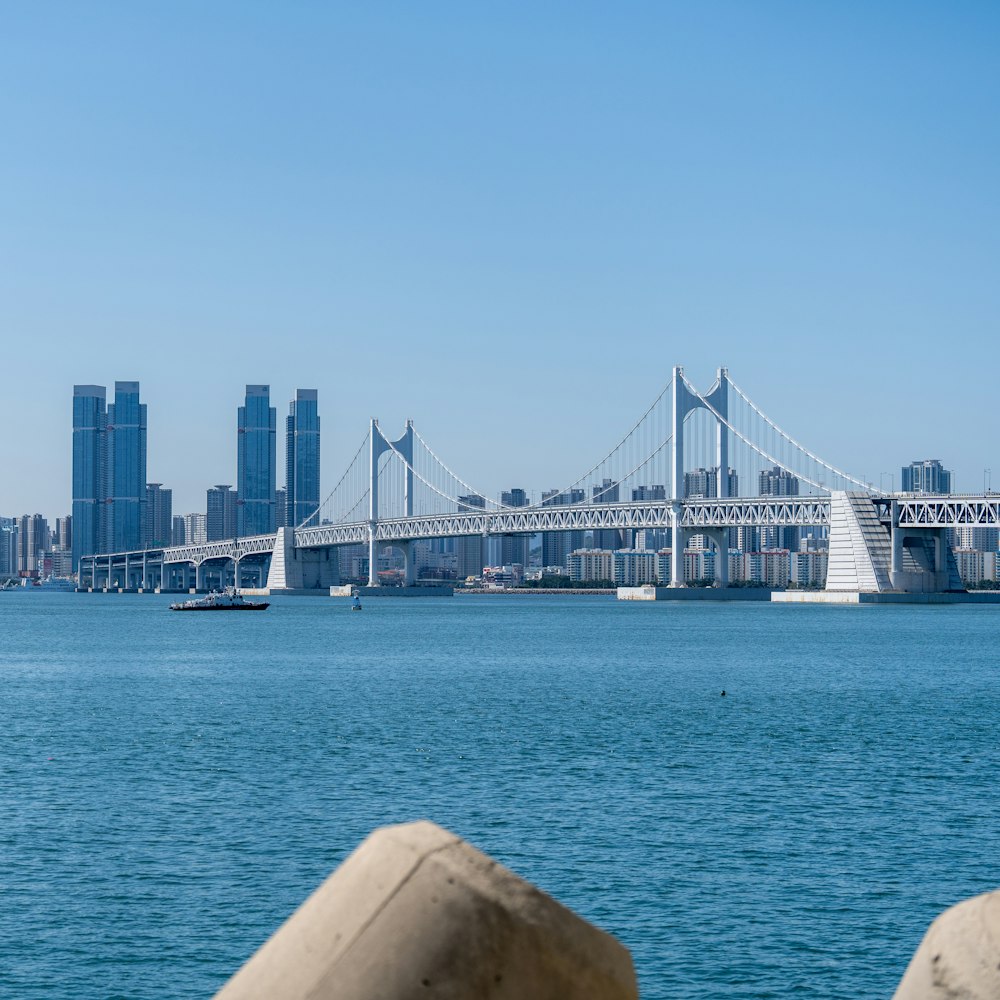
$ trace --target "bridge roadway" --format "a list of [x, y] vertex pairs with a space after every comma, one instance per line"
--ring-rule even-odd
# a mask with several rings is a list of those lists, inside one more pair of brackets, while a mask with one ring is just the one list
[[[673, 519], [672, 501], [534, 507], [493, 511], [475, 511], [381, 519], [374, 522], [375, 542], [382, 544], [437, 538], [608, 529], [671, 528]], [[693, 499], [680, 501], [681, 527], [692, 530], [747, 526], [829, 526], [830, 500], [818, 497]], [[960, 496], [875, 495], [871, 498], [887, 521], [893, 502], [897, 507], [900, 528], [936, 528], [962, 526], [1000, 527], [1000, 494]], [[139, 564], [150, 557], [165, 564], [187, 563], [196, 565], [218, 559], [241, 560], [249, 556], [264, 556], [272, 553], [278, 534], [270, 534], [140, 551], [87, 556], [86, 561]], [[372, 525], [367, 521], [295, 529], [295, 548], [316, 549], [369, 542]]]

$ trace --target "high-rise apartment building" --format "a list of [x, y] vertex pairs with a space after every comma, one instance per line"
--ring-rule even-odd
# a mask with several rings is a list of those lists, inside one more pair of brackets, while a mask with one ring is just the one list
[[[584, 548], [584, 532], [580, 531], [542, 532], [542, 567], [561, 567], [565, 570], [569, 554], [575, 550]], [[542, 506], [557, 506], [582, 504], [585, 500], [585, 490], [575, 488], [563, 491], [555, 490], [542, 492]]]
[[[501, 566], [510, 566], [518, 564], [527, 567], [529, 558], [530, 535], [501, 535], [500, 542], [499, 562]], [[525, 490], [520, 487], [501, 492], [501, 504], [506, 507], [524, 507], [529, 505], [529, 499]]]
[[78, 572], [80, 557], [105, 550], [105, 500], [107, 495], [106, 410], [106, 390], [104, 386], [88, 385], [75, 385], [73, 398], [72, 485], [72, 514], [74, 525], [72, 552], [73, 571]]
[[296, 528], [318, 511], [320, 498], [320, 419], [318, 413], [318, 394], [316, 389], [297, 389], [295, 397], [290, 403], [286, 426], [286, 507], [285, 524]]
[[0, 517], [0, 579], [16, 576], [16, 528], [14, 519], [10, 517]]
[[36, 578], [41, 574], [40, 558], [49, 546], [50, 534], [47, 520], [39, 514], [21, 516], [18, 520], [17, 541], [17, 572], [19, 576]]
[[186, 544], [186, 535], [185, 520], [183, 516], [177, 515], [172, 516], [172, 530], [171, 535], [172, 545], [177, 546]]
[[[485, 553], [482, 536], [459, 537], [456, 541], [456, 569], [459, 579], [464, 579], [470, 576], [480, 576], [483, 570]], [[458, 513], [466, 513], [485, 509], [486, 503], [484, 496], [476, 494], [458, 496]]]
[[631, 498], [633, 502], [647, 502], [662, 501], [667, 499], [666, 490], [666, 486], [657, 484], [648, 486], [642, 485], [632, 489], [631, 494]]
[[938, 459], [916, 460], [901, 470], [901, 484], [903, 492], [942, 494], [952, 493], [952, 473], [944, 468]]
[[161, 483], [149, 483], [146, 488], [145, 547], [150, 548], [166, 547], [172, 545], [172, 490], [163, 488]]
[[107, 407], [107, 451], [106, 544], [108, 551], [121, 552], [142, 549], [145, 540], [147, 432], [146, 406], [140, 402], [139, 383], [134, 381], [116, 381], [115, 386], [115, 402]]
[[279, 528], [289, 526], [288, 518], [287, 493], [286, 489], [276, 489], [275, 494], [275, 528]]
[[[720, 496], [719, 489], [719, 470], [717, 466], [710, 469], [700, 468], [684, 473], [684, 496], [688, 498], [714, 498]], [[739, 486], [738, 475], [734, 469], [728, 469], [727, 490], [723, 495], [729, 497], [735, 497], [739, 495]]]
[[[770, 469], [761, 471], [759, 475], [759, 496], [764, 497], [798, 496], [800, 492], [800, 480], [789, 471], [777, 466]], [[760, 527], [755, 548], [762, 550], [787, 549], [791, 552], [797, 551], [799, 546], [800, 529], [796, 527], [771, 527]]]
[[237, 531], [240, 536], [267, 534], [275, 530], [276, 453], [276, 409], [270, 406], [269, 385], [246, 385], [245, 405], [238, 408], [238, 470]]
[[[618, 529], [599, 529], [593, 531], [592, 548], [600, 550], [615, 550], [623, 547], [624, 543], [623, 532]], [[592, 485], [592, 502], [596, 504], [607, 504], [619, 502], [620, 491], [618, 483], [605, 477], [600, 485]]]
[[56, 518], [55, 536], [52, 543], [64, 551], [71, 551], [72, 547], [72, 515]]
[[184, 544], [201, 544], [207, 542], [206, 515], [202, 513], [190, 513], [183, 516], [184, 534]]
[[206, 517], [207, 542], [235, 538], [237, 531], [237, 495], [230, 484], [219, 484], [207, 490]]

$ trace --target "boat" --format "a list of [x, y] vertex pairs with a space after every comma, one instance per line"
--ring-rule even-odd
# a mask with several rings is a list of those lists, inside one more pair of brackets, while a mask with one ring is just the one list
[[354, 594], [351, 609], [353, 611], [362, 611], [362, 605], [358, 594]]
[[169, 609], [173, 611], [264, 611], [270, 606], [267, 602], [256, 603], [248, 601], [233, 588], [229, 587], [222, 592], [212, 592], [200, 598], [170, 605]]

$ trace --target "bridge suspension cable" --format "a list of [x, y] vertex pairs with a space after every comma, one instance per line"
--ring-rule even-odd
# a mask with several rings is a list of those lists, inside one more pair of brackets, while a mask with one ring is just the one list
[[[312, 520], [316, 518], [316, 524], [320, 523], [319, 516], [323, 510], [328, 509], [338, 492], [353, 472], [356, 476], [358, 471], [356, 467], [359, 459], [368, 445], [370, 438], [370, 430], [365, 436], [360, 446], [339, 481], [320, 506], [296, 527], [300, 529], [307, 527]], [[360, 500], [356, 502], [348, 513], [353, 513], [360, 505], [368, 494], [367, 488]], [[340, 517], [339, 522], [345, 519]]]
[[[775, 465], [787, 469], [789, 463], [784, 463], [772, 454], [766, 451], [748, 438], [725, 417], [685, 378], [684, 381], [689, 391], [725, 426], [745, 444], [758, 454]], [[804, 474], [799, 470], [789, 470], [794, 472], [799, 478], [804, 480], [810, 485], [823, 492], [829, 492], [829, 487]], [[868, 492], [869, 487], [852, 477], [842, 476], [846, 479], [861, 486]], [[826, 463], [820, 463], [826, 467]]]
[[812, 460], [836, 476], [860, 487], [866, 491], [871, 491], [870, 486], [838, 468], [831, 465], [793, 438], [765, 414], [759, 408], [737, 384], [730, 377], [729, 385], [747, 405], [779, 435], [794, 448], [802, 452]]

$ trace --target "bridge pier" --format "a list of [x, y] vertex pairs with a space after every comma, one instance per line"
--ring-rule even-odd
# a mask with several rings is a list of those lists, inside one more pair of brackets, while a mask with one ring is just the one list
[[716, 586], [723, 589], [728, 587], [729, 583], [729, 528], [720, 529], [703, 529], [699, 532], [704, 535], [714, 544], [716, 551], [715, 570]]
[[340, 583], [339, 558], [336, 548], [314, 549], [296, 549], [294, 542], [294, 529], [285, 527], [278, 529], [270, 564], [266, 585], [272, 593], [284, 590], [326, 590]]

